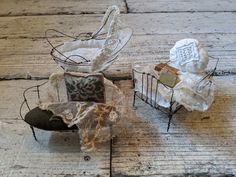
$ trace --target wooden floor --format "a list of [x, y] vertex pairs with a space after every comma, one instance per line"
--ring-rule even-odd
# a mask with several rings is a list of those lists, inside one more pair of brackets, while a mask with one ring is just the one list
[[[31, 0], [1, 0], [0, 5], [0, 91], [1, 95], [0, 110], [0, 177], [68, 177], [95, 176], [105, 177], [110, 176], [119, 177], [134, 176], [219, 176], [226, 174], [236, 177], [236, 46], [236, 1], [232, 0], [103, 0], [96, 1], [92, 0]], [[114, 139], [111, 145], [108, 143], [101, 147], [95, 152], [81, 152], [78, 135], [70, 132], [60, 133], [37, 130], [36, 133], [40, 143], [34, 141], [30, 128], [19, 118], [19, 109], [22, 99], [22, 92], [26, 88], [47, 79], [50, 73], [60, 70], [49, 56], [50, 48], [44, 37], [45, 30], [52, 28], [74, 35], [87, 31], [94, 31], [99, 25], [106, 8], [113, 4], [118, 5], [122, 13], [121, 17], [125, 26], [131, 26], [134, 34], [129, 44], [124, 50], [117, 61], [110, 67], [106, 73], [108, 77], [121, 79], [116, 83], [130, 99], [130, 117], [127, 121], [128, 128], [126, 134], [121, 135]], [[173, 120], [169, 133], [166, 132], [167, 122], [166, 116], [139, 101], [135, 110], [131, 107], [132, 95], [132, 85], [130, 80], [123, 80], [130, 78], [130, 70], [133, 63], [154, 63], [168, 60], [169, 50], [177, 40], [188, 37], [199, 39], [207, 49], [210, 55], [221, 58], [218, 68], [219, 76], [215, 77], [217, 85], [216, 99], [209, 111], [205, 113], [181, 111]], [[63, 37], [54, 35], [51, 39], [54, 43], [59, 43], [65, 40]], [[215, 60], [211, 58], [209, 66], [214, 66]]]

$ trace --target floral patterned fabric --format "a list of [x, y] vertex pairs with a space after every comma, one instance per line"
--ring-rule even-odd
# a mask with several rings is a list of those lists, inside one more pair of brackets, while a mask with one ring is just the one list
[[98, 74], [83, 76], [74, 75], [70, 73], [65, 73], [64, 75], [68, 98], [69, 101], [92, 101], [102, 103], [106, 102], [105, 101], [105, 89], [103, 76], [100, 74]]
[[[75, 72], [67, 72], [65, 73], [54, 73], [49, 77], [49, 81], [39, 89], [46, 91], [40, 94], [40, 99], [37, 103], [40, 109], [45, 110], [49, 110], [56, 116], [62, 117], [64, 123], [69, 127], [76, 125], [78, 128], [78, 133], [80, 138], [82, 151], [91, 151], [95, 150], [101, 146], [103, 142], [109, 141], [112, 137], [123, 134], [130, 128], [130, 124], [126, 122], [131, 116], [128, 104], [128, 100], [119, 88], [110, 81], [104, 78], [102, 74], [91, 74]], [[94, 99], [95, 100], [104, 100], [104, 103], [100, 103], [93, 101], [71, 101], [67, 98], [78, 100]], [[80, 89], [82, 83], [86, 88], [86, 92]], [[94, 95], [95, 92], [98, 95]]]

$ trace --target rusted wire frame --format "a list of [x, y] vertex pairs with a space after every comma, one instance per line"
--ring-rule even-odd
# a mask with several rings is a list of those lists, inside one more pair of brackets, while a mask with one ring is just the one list
[[213, 70], [206, 74], [207, 75], [203, 77], [199, 82], [199, 83], [206, 79], [206, 78], [210, 78], [213, 77], [217, 68], [220, 58], [217, 58], [209, 55], [210, 58], [217, 59], [215, 66]]
[[[23, 117], [22, 113], [22, 109], [25, 104], [29, 111], [31, 110], [31, 109], [29, 105], [28, 101], [26, 97], [26, 94], [31, 90], [35, 88], [36, 88], [36, 93], [39, 100], [40, 98], [40, 92], [39, 88], [48, 82], [47, 80], [46, 82], [44, 82], [41, 84], [40, 84], [33, 86], [30, 87], [25, 89], [23, 92], [23, 97], [24, 99], [22, 103], [21, 104], [19, 112], [21, 119], [28, 124]], [[33, 136], [36, 141], [38, 141], [34, 130], [34, 127], [30, 125], [31, 131], [32, 129]], [[58, 101], [60, 101], [60, 97], [58, 89], [55, 91], [57, 91], [57, 95]], [[99, 72], [104, 76], [105, 77], [104, 73], [103, 72]]]
[[[48, 34], [49, 31], [53, 31], [69, 38], [73, 39], [74, 41], [79, 40], [79, 37], [85, 34], [86, 35], [91, 36], [91, 33], [80, 33], [78, 37], [74, 37], [66, 34], [57, 30], [53, 29], [49, 29], [45, 31], [45, 37], [47, 41], [52, 48], [51, 53], [50, 51], [50, 55], [53, 57], [54, 61], [55, 59], [61, 62], [66, 63], [67, 63], [67, 59], [68, 60], [72, 63], [70, 64], [82, 64], [83, 62], [75, 62], [75, 61], [70, 59], [72, 56], [76, 56], [81, 58], [82, 59], [86, 61], [84, 62], [89, 62], [91, 60], [89, 60], [84, 57], [80, 55], [72, 55], [68, 57], [66, 56], [57, 49], [59, 47], [63, 45], [64, 44], [62, 44], [55, 46], [53, 45], [49, 39]], [[53, 54], [54, 52], [55, 51], [61, 55], [61, 56], [65, 58], [65, 60], [63, 60], [57, 57]]]
[[[24, 103], [27, 107], [29, 111], [31, 110], [26, 97], [26, 93], [30, 90], [34, 88], [36, 88], [37, 94], [38, 99], [40, 99], [40, 94], [39, 87], [40, 87], [47, 83], [49, 81], [47, 81], [43, 83], [38, 85], [32, 86], [24, 90], [23, 95], [24, 100], [21, 104], [19, 112], [20, 114], [21, 119], [25, 122], [27, 123], [23, 117], [22, 113], [22, 109], [24, 105]], [[38, 141], [34, 130], [33, 126], [30, 125], [31, 131], [32, 129], [33, 136], [36, 141]]]
[[[19, 110], [21, 119], [25, 121], [22, 114], [22, 109], [25, 104], [30, 112], [31, 109], [29, 105], [26, 97], [26, 93], [31, 90], [31, 89], [36, 88], [37, 96], [39, 100], [40, 98], [40, 92], [39, 88], [48, 82], [47, 80], [46, 82], [44, 82], [41, 84], [40, 84], [33, 86], [30, 87], [25, 89], [23, 92], [23, 97], [24, 99], [22, 103], [21, 102], [20, 111]], [[60, 103], [60, 98], [59, 91], [60, 90], [56, 89], [57, 93], [57, 98]], [[105, 76], [103, 72], [99, 72], [103, 75], [104, 78]]]
[[[89, 66], [91, 61], [79, 55], [71, 55], [68, 57], [67, 57], [58, 50], [56, 49], [59, 47], [63, 45], [64, 44], [56, 45], [58, 46], [53, 46], [51, 42], [46, 38], [46, 39], [50, 45], [51, 45], [52, 49], [50, 53], [51, 57], [52, 55], [53, 60], [55, 60], [57, 62], [63, 63], [67, 65], [76, 66]], [[114, 61], [117, 57], [118, 53], [123, 49], [123, 47], [121, 48], [111, 55], [113, 56], [110, 60], [105, 63], [106, 64], [107, 64]], [[85, 60], [85, 62], [79, 62], [79, 63], [74, 61], [69, 58], [73, 56], [78, 56]], [[66, 60], [62, 60], [62, 59], [54, 55], [54, 51], [58, 52], [61, 55], [66, 58]], [[67, 62], [67, 60], [73, 61], [71, 62]], [[98, 40], [103, 40], [101, 39], [95, 39]], [[127, 40], [126, 44], [128, 42]], [[54, 29], [49, 29], [52, 30]], [[80, 33], [83, 34], [85, 33]], [[120, 43], [120, 40], [119, 41]]]
[[[168, 86], [163, 83], [153, 75], [149, 73], [141, 72], [134, 69], [132, 69], [132, 73], [133, 87], [135, 87], [135, 82], [136, 82], [135, 78], [135, 74], [140, 74], [141, 76], [141, 92], [137, 91], [134, 88], [133, 106], [135, 106], [135, 101], [137, 96], [139, 98], [143, 101], [148, 104], [152, 107], [159, 110], [164, 113], [168, 115], [169, 119], [168, 123], [167, 132], [169, 129], [172, 117], [172, 116], [183, 106], [176, 103], [174, 100], [173, 101], [174, 89]], [[166, 88], [170, 90], [171, 90], [171, 96], [170, 105], [168, 109], [164, 108], [157, 104], [158, 89], [159, 85], [159, 84], [161, 84]], [[177, 105], [174, 111], [173, 109], [173, 106], [175, 104], [175, 102]], [[155, 84], [153, 83], [156, 83], [156, 88], [153, 88]], [[153, 94], [152, 90], [155, 90], [154, 96]], [[145, 83], [144, 79], [146, 76], [146, 84]], [[146, 92], [144, 95], [144, 91], [146, 90]], [[154, 98], [154, 103], [153, 100], [153, 96]], [[146, 89], [145, 87], [144, 89], [145, 86], [146, 85]], [[149, 97], [150, 94], [150, 99]]]
[[[176, 102], [173, 99], [174, 92], [173, 88], [171, 88], [164, 84], [154, 76], [149, 73], [141, 72], [134, 69], [132, 69], [133, 87], [135, 87], [135, 73], [141, 74], [142, 76], [142, 89], [141, 96], [136, 93], [139, 92], [134, 90], [133, 106], [135, 106], [135, 100], [136, 96], [152, 107], [153, 107], [163, 112], [168, 114], [169, 119], [168, 124], [167, 131], [169, 130], [170, 124], [173, 114], [177, 113], [182, 107], [181, 105], [176, 106], [176, 108], [177, 109], [173, 110], [173, 106]], [[164, 111], [161, 108], [156, 102], [157, 96], [159, 82], [161, 84], [168, 89], [170, 89], [172, 93], [171, 96], [171, 98], [169, 110], [168, 112]], [[208, 73], [199, 80], [199, 84], [204, 80], [207, 78], [209, 78], [213, 77], [218, 65], [220, 58], [217, 58], [209, 55], [210, 58], [217, 59], [216, 65], [212, 71]], [[156, 85], [155, 96], [154, 103], [155, 105], [152, 104], [153, 100], [152, 99], [153, 81], [153, 79], [155, 79]], [[146, 99], [144, 99], [144, 95], [145, 97], [143, 90], [144, 92], [144, 75], [146, 75], [147, 85]], [[150, 97], [150, 101], [148, 101], [149, 93], [148, 94], [149, 88], [148, 90], [149, 85], [149, 81], [148, 76], [152, 77], [151, 78], [151, 86], [150, 91], [151, 89]], [[168, 63], [169, 61], [165, 62]]]
[[[56, 62], [60, 62], [68, 65], [79, 66], [88, 66], [91, 61], [80, 55], [74, 55], [66, 56], [56, 48], [60, 47], [60, 46], [64, 45], [62, 44], [54, 46], [49, 39], [48, 34], [49, 31], [53, 31], [58, 33], [69, 38], [73, 39], [74, 41], [78, 40], [83, 40], [81, 39], [79, 38], [84, 35], [85, 39], [82, 39], [85, 40], [83, 41], [92, 39], [101, 40], [106, 39], [106, 37], [100, 38], [98, 38], [102, 36], [106, 33], [102, 34], [99, 34], [105, 25], [107, 24], [108, 18], [106, 20], [96, 33], [92, 35], [92, 33], [91, 32], [85, 33], [81, 33], [76, 37], [66, 34], [55, 29], [49, 29], [45, 31], [45, 37], [47, 41], [52, 48], [50, 54], [52, 57]], [[69, 58], [76, 56], [85, 61], [83, 62], [76, 62]], [[106, 63], [112, 62], [114, 59], [115, 61], [116, 56], [118, 53], [122, 48], [113, 54], [114, 58], [110, 60]], [[62, 59], [54, 55], [54, 51], [55, 51], [65, 58], [65, 60]], [[114, 10], [114, 9], [108, 14], [110, 15]], [[71, 62], [67, 62], [68, 59]]]

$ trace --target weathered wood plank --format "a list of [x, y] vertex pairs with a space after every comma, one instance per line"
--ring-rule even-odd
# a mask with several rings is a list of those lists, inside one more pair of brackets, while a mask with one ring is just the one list
[[[236, 70], [236, 42], [235, 44], [236, 34], [216, 34], [187, 34], [143, 35], [135, 35], [124, 50], [120, 54], [119, 58], [106, 72], [107, 76], [116, 77], [130, 77], [132, 64], [153, 63], [163, 62], [168, 61], [169, 51], [173, 46], [175, 42], [183, 38], [195, 38], [201, 41], [212, 56], [221, 58], [218, 67], [219, 70]], [[38, 77], [48, 77], [52, 72], [56, 72], [58, 68], [55, 63], [51, 58], [50, 54], [50, 48], [45, 39], [18, 38], [16, 39], [0, 39], [0, 49], [1, 53], [0, 68], [0, 78], [4, 79]], [[63, 38], [52, 38], [53, 43], [58, 44], [66, 40]], [[215, 59], [210, 59], [209, 68], [213, 68], [216, 61]]]
[[[0, 120], [7, 119], [20, 119], [20, 112], [19, 114], [21, 104], [24, 100], [23, 95], [23, 93], [25, 89], [45, 82], [46, 80], [33, 81], [27, 80], [15, 80], [11, 81], [0, 81], [0, 89], [1, 97], [0, 112], [1, 110]], [[36, 97], [30, 97], [31, 100], [37, 101]]]
[[[2, 25], [0, 30], [2, 35], [3, 41], [2, 47], [3, 53], [6, 49], [6, 55], [11, 54], [8, 56], [1, 56], [2, 75], [1, 78], [13, 78], [11, 77], [24, 78], [30, 76], [35, 77], [41, 72], [47, 76], [54, 71], [55, 64], [51, 61], [49, 56], [43, 55], [50, 52], [42, 51], [38, 52], [40, 48], [34, 46], [41, 46], [48, 49], [47, 45], [44, 40], [37, 39], [37, 37], [44, 37], [44, 31], [49, 28], [55, 28], [65, 32], [71, 33], [75, 35], [81, 32], [88, 31], [93, 31], [99, 24], [101, 17], [100, 15], [80, 15], [78, 16], [64, 16], [22, 17], [10, 17], [0, 18], [1, 23]], [[146, 14], [141, 18], [139, 14], [124, 16], [123, 17], [127, 24], [129, 24], [135, 28], [134, 34], [148, 34], [155, 33], [166, 34], [160, 38], [153, 36], [141, 36], [138, 42], [130, 43], [135, 45], [135, 50], [130, 52], [130, 48], [126, 49], [121, 56], [119, 61], [115, 63], [109, 72], [109, 75], [118, 76], [129, 76], [130, 74], [131, 63], [138, 61], [137, 63], [143, 62], [144, 57], [146, 62], [154, 62], [164, 60], [166, 61], [168, 57], [168, 50], [173, 46], [169, 46], [168, 43], [164, 46], [159, 48], [157, 43], [160, 41], [166, 41], [170, 36], [170, 44], [173, 45], [176, 40], [187, 37], [192, 37], [204, 39], [211, 35], [214, 37], [214, 32], [234, 33], [233, 22], [235, 18], [233, 13], [218, 14], [210, 13], [204, 13], [199, 15], [193, 14], [183, 13], [183, 18], [179, 14], [175, 15], [163, 14]], [[227, 61], [221, 66], [231, 67], [234, 62], [234, 50], [228, 49], [230, 50], [221, 51], [211, 54], [217, 56], [223, 56]], [[35, 70], [35, 61], [42, 63], [42, 69]], [[21, 48], [27, 47], [27, 56], [20, 56], [24, 52], [17, 50]], [[17, 60], [23, 62], [15, 65], [9, 65], [9, 62]], [[227, 40], [230, 46], [234, 45], [234, 41], [229, 37]], [[7, 39], [20, 37], [31, 39], [8, 40]], [[212, 24], [211, 29], [206, 25], [202, 26], [202, 20], [205, 20], [204, 24]], [[137, 19], [142, 19], [142, 23], [136, 24]], [[197, 32], [202, 33], [209, 32], [209, 34], [192, 34]], [[155, 19], [161, 19], [162, 26]], [[45, 69], [43, 63], [49, 64]], [[181, 23], [177, 23], [177, 19], [181, 19]], [[221, 19], [228, 16], [227, 20]], [[80, 28], [74, 27], [80, 24]], [[166, 33], [174, 34], [174, 37], [168, 34]], [[185, 24], [191, 28], [185, 26], [180, 24]], [[200, 25], [196, 25], [196, 20]], [[211, 47], [212, 43], [209, 43], [209, 47]], [[22, 66], [27, 68], [22, 70]], [[149, 47], [152, 42], [153, 46]], [[79, 23], [75, 23], [77, 19]], [[214, 39], [218, 39], [217, 35]], [[31, 65], [27, 65], [27, 63], [31, 63]], [[175, 28], [170, 27], [175, 25]], [[226, 24], [221, 25], [222, 22]], [[196, 31], [197, 27], [200, 29]], [[16, 71], [18, 76], [15, 75]]]
[[[196, 111], [192, 112], [188, 112], [184, 110], [177, 114], [173, 120], [169, 133], [166, 132], [167, 124], [168, 121], [167, 116], [153, 109], [141, 101], [137, 101], [137, 107], [131, 115], [130, 119], [126, 121], [130, 126], [126, 133], [117, 137], [113, 144], [113, 154], [112, 159], [113, 165], [113, 175], [116, 176], [136, 176], [173, 176], [187, 174], [205, 173], [209, 175], [230, 174], [236, 174], [236, 151], [235, 147], [236, 143], [236, 133], [235, 128], [236, 124], [235, 109], [236, 94], [234, 89], [236, 82], [236, 76], [232, 77], [215, 77], [217, 85], [217, 92], [215, 101], [209, 111], [204, 113], [200, 113]], [[128, 81], [121, 81], [120, 86], [130, 98], [132, 98], [131, 83]]]
[[[205, 13], [161, 13], [139, 14], [129, 14], [121, 15], [121, 19], [124, 21], [124, 25], [129, 26], [133, 28], [134, 34], [178, 34], [182, 33], [186, 34], [191, 33], [236, 33], [236, 27], [235, 29], [236, 19], [236, 13], [229, 12], [221, 13], [217, 13], [207, 12]], [[62, 15], [58, 16], [38, 16], [16, 17], [0, 17], [0, 38], [9, 38], [28, 37], [32, 38], [39, 37], [44, 37], [44, 32], [48, 29], [52, 28], [73, 35], [77, 35], [81, 32], [90, 32], [95, 30], [99, 25], [103, 15]]]
[[[0, 151], [1, 155], [0, 162], [0, 176], [19, 177], [54, 176], [64, 177], [69, 176], [73, 177], [80, 176], [100, 176], [105, 177], [109, 176], [110, 158], [110, 154], [109, 143], [107, 143], [102, 146], [95, 152], [82, 152], [80, 149], [79, 135], [75, 132], [62, 132], [60, 133], [44, 131], [36, 129], [36, 133], [39, 143], [34, 140], [30, 127], [20, 119], [19, 112], [20, 105], [23, 100], [22, 93], [25, 88], [44, 82], [44, 80], [38, 81], [17, 80], [15, 81], [0, 81], [1, 102], [0, 103]], [[83, 158], [88, 155], [88, 161]], [[34, 97], [30, 97], [31, 102]]]
[[[134, 114], [130, 106], [130, 119], [126, 122], [129, 126], [125, 133], [115, 139], [113, 147], [113, 175], [135, 175], [144, 176], [173, 175], [187, 173], [192, 173], [209, 172], [210, 174], [229, 173], [235, 173], [236, 157], [236, 150], [235, 127], [236, 125], [234, 104], [236, 99], [235, 87], [236, 81], [236, 77], [216, 77], [217, 85], [218, 86], [216, 100], [210, 110], [206, 113], [190, 112], [184, 110], [175, 117], [171, 126], [170, 133], [166, 133], [167, 120], [166, 116], [161, 114], [139, 101], [137, 105], [137, 109]], [[108, 170], [109, 162], [107, 146], [94, 153], [81, 153], [79, 150], [79, 143], [72, 138], [76, 138], [76, 134], [60, 133], [51, 133], [37, 130], [37, 135], [40, 140], [41, 145], [35, 142], [27, 125], [19, 119], [18, 108], [22, 100], [19, 95], [25, 88], [45, 81], [37, 81], [18, 80], [16, 81], [0, 81], [0, 91], [3, 97], [0, 105], [1, 115], [0, 119], [1, 121], [1, 150], [4, 155], [1, 159], [2, 168], [0, 171], [2, 176], [34, 176], [34, 174], [41, 174], [44, 176], [61, 176], [65, 175], [84, 176], [95, 176], [98, 174], [102, 176], [109, 176]], [[131, 81], [121, 81], [116, 83], [123, 89], [124, 93], [132, 99]], [[84, 155], [90, 155], [91, 161], [84, 161]]]
[[[137, 109], [127, 121], [130, 127], [126, 135], [119, 136], [114, 142], [112, 171], [114, 176], [162, 176], [204, 172], [216, 175], [223, 173], [236, 174], [236, 142], [235, 135], [236, 119], [234, 110], [236, 98], [235, 87], [236, 77], [216, 77], [219, 88], [217, 92], [216, 100], [209, 112], [203, 113], [194, 112], [190, 113], [183, 110], [174, 119], [169, 133], [166, 132], [167, 121], [166, 116], [155, 111], [141, 102], [137, 104]], [[133, 63], [154, 63], [162, 61], [167, 61], [169, 50], [177, 40], [188, 37], [196, 38], [203, 42], [211, 55], [222, 58], [219, 64], [219, 69], [228, 70], [235, 70], [235, 49], [236, 19], [235, 8], [235, 1], [226, 0], [198, 1], [158, 1], [149, 0], [144, 3], [140, 1], [127, 0], [129, 11], [137, 14], [122, 15], [125, 25], [133, 27], [135, 36], [128, 46], [107, 72], [108, 76], [130, 76], [130, 70]], [[48, 46], [43, 38], [45, 29], [54, 28], [73, 35], [83, 32], [94, 31], [99, 25], [104, 12], [108, 6], [115, 3], [120, 7], [122, 12], [126, 13], [125, 0], [115, 0], [109, 1], [101, 0], [96, 4], [90, 0], [77, 1], [63, 0], [59, 2], [55, 0], [43, 1], [11, 0], [13, 1], [2, 0], [0, 4], [0, 22], [0, 78], [13, 78], [48, 77], [50, 73], [58, 70], [54, 62], [50, 59]], [[19, 107], [22, 100], [21, 94], [26, 87], [44, 81], [0, 81], [1, 100], [0, 105], [0, 151], [1, 155], [0, 166], [0, 176], [19, 177], [43, 176], [48, 177], [103, 176], [109, 176], [109, 148], [107, 144], [96, 153], [80, 153], [79, 141], [76, 134], [70, 133], [53, 133], [36, 130], [41, 143], [39, 144], [34, 141], [28, 126], [19, 119]], [[131, 84], [126, 81], [118, 82], [126, 93], [132, 98]], [[204, 13], [182, 13], [191, 11], [206, 12]], [[88, 161], [83, 160], [86, 155], [92, 158]], [[214, 65], [215, 60], [210, 60], [210, 66]], [[97, 13], [92, 15], [81, 15], [85, 13]], [[60, 42], [62, 38], [52, 39]], [[144, 14], [150, 11], [154, 14]], [[173, 12], [171, 13], [158, 13], [160, 12]], [[27, 15], [31, 17], [21, 17]]]
[[0, 119], [0, 136], [1, 134], [0, 143], [0, 151], [1, 155], [0, 164], [0, 176], [19, 177], [35, 177], [39, 176], [52, 177], [63, 177], [68, 176], [72, 177], [81, 176], [100, 176], [109, 177], [109, 146], [107, 143], [96, 152], [89, 152], [85, 153], [80, 151], [80, 145], [78, 135], [76, 132], [61, 132], [63, 133], [49, 132], [40, 130], [36, 130], [37, 137], [39, 140], [39, 144], [34, 140], [32, 133], [28, 125], [20, 120], [12, 120]]
[[110, 6], [113, 5], [117, 5], [120, 9], [121, 12], [126, 13], [127, 9], [126, 10], [125, 4], [123, 0], [99, 0], [99, 2], [95, 2], [92, 0], [84, 0], [80, 1], [68, 0], [59, 0], [61, 1], [53, 0], [36, 1], [26, 0], [20, 0], [22, 1], [14, 0], [1, 0], [0, 9], [1, 9], [0, 14], [0, 16], [8, 16], [41, 15], [50, 15], [71, 14], [69, 15], [76, 14], [80, 14], [89, 13], [93, 14], [98, 13], [105, 13], [106, 9]]
[[127, 0], [128, 7], [129, 9], [129, 13], [137, 13], [150, 12], [154, 13], [163, 12], [203, 12], [209, 11], [213, 12], [218, 12], [235, 11], [236, 3], [235, 1], [221, 0], [222, 1], [216, 0], [207, 1], [205, 0], [198, 0], [200, 1], [191, 0], [185, 1], [187, 0], [148, 0], [144, 1], [140, 0]]

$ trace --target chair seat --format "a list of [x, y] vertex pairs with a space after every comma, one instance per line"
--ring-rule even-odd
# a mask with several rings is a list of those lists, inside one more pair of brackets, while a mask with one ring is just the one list
[[30, 111], [25, 115], [25, 121], [32, 126], [40, 129], [54, 131], [61, 131], [70, 130], [74, 130], [78, 129], [76, 125], [73, 125], [73, 126], [69, 128], [63, 121], [61, 117], [57, 116], [54, 116], [52, 112], [51, 111], [41, 110], [38, 106]]

